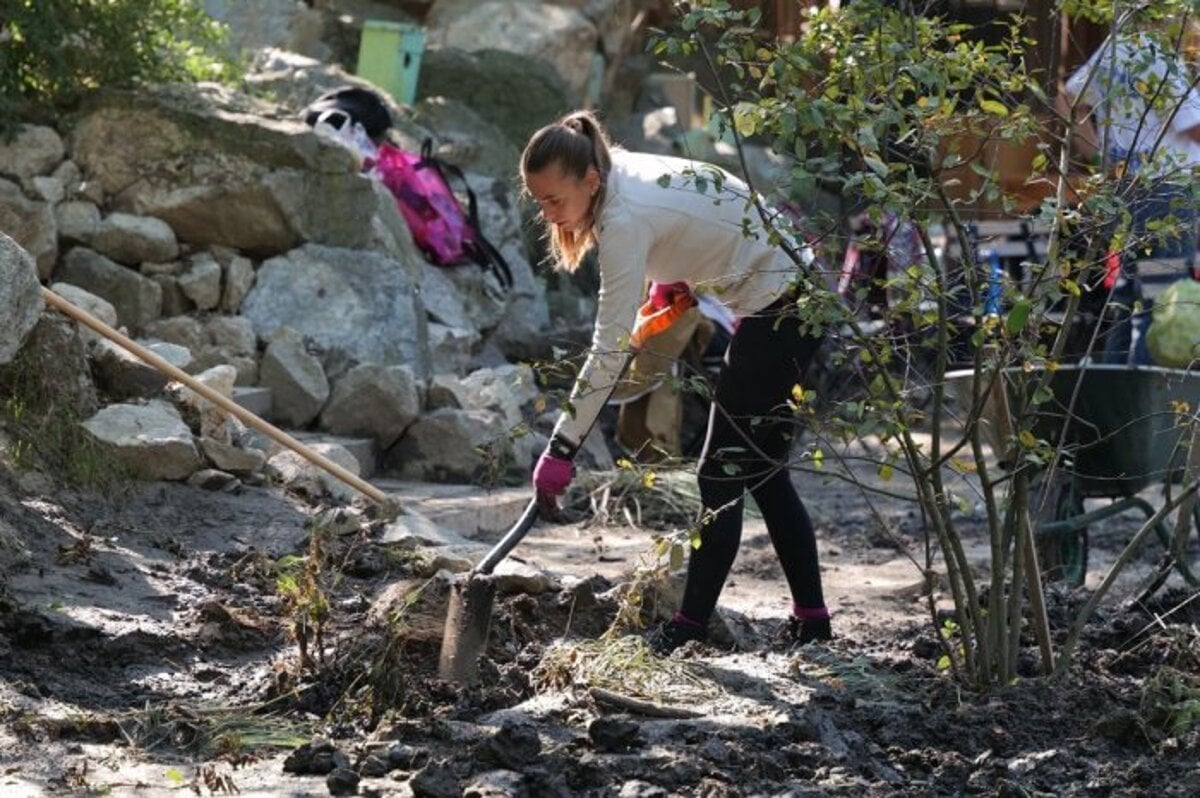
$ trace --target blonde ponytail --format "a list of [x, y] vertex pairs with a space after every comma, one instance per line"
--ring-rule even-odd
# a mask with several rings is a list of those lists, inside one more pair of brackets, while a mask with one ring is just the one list
[[596, 168], [602, 181], [590, 207], [588, 223], [585, 229], [576, 231], [550, 226], [548, 236], [556, 261], [556, 267], [571, 272], [575, 270], [596, 241], [594, 230], [596, 212], [603, 204], [612, 163], [610, 140], [603, 127], [592, 113], [587, 111], [576, 111], [541, 129], [532, 136], [522, 155], [521, 172], [523, 183], [529, 174], [537, 173], [555, 163], [559, 164], [564, 173], [578, 179], [583, 179], [589, 168]]

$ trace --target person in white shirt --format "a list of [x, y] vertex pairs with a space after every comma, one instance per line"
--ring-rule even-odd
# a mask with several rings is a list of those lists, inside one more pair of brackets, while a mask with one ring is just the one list
[[1067, 101], [1076, 104], [1077, 141], [1084, 156], [1095, 155], [1113, 171], [1123, 175], [1144, 174], [1144, 190], [1133, 196], [1134, 232], [1144, 234], [1147, 221], [1172, 213], [1179, 221], [1179, 234], [1155, 253], [1158, 257], [1187, 256], [1195, 253], [1195, 204], [1191, 186], [1200, 167], [1200, 92], [1183, 56], [1174, 49], [1174, 42], [1150, 30], [1134, 30], [1109, 39], [1069, 77], [1064, 86]]
[[799, 270], [781, 246], [770, 243], [749, 201], [748, 185], [708, 163], [630, 152], [612, 146], [596, 117], [581, 110], [535, 132], [522, 154], [521, 173], [526, 191], [540, 207], [558, 267], [572, 272], [591, 248], [596, 247], [601, 281], [591, 349], [549, 443], [534, 469], [533, 482], [540, 496], [560, 496], [573, 478], [573, 458], [618, 380], [645, 283], [685, 283], [693, 292], [717, 298], [739, 321], [716, 386], [698, 478], [704, 512], [700, 546], [691, 551], [683, 600], [678, 612], [649, 636], [654, 649], [665, 653], [691, 640], [702, 640], [740, 545], [745, 493], [754, 495], [789, 585], [793, 607], [785, 629], [787, 639], [798, 644], [831, 638], [830, 616], [824, 602], [814, 530], [790, 477], [787, 457], [796, 427], [788, 402], [822, 340], [791, 314]]
[[[1064, 100], [1075, 106], [1076, 146], [1083, 158], [1091, 158], [1129, 187], [1122, 194], [1131, 216], [1129, 232], [1123, 247], [1122, 259], [1129, 268], [1117, 283], [1113, 301], [1130, 306], [1138, 297], [1135, 263], [1143, 254], [1153, 258], [1182, 258], [1186, 269], [1193, 270], [1197, 248], [1197, 199], [1194, 189], [1200, 172], [1200, 92], [1176, 41], [1135, 16], [1122, 21], [1126, 28], [1104, 42], [1064, 83]], [[1104, 360], [1112, 362], [1150, 362], [1143, 345], [1131, 344], [1133, 333], [1148, 324], [1148, 310], [1117, 323], [1106, 337]], [[1168, 229], [1156, 230], [1157, 222], [1174, 219]]]

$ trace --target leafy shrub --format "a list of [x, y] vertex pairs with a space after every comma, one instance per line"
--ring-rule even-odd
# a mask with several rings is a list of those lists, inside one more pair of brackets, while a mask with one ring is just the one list
[[127, 87], [144, 81], [217, 80], [228, 78], [232, 66], [218, 51], [226, 28], [205, 14], [198, 0], [0, 0], [0, 135], [12, 135], [21, 121], [43, 121], [76, 103], [85, 93], [103, 87]]

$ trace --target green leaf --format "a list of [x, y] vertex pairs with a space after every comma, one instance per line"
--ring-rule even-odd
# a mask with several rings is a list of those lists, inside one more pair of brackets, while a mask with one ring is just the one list
[[1006, 318], [1006, 330], [1009, 336], [1015, 336], [1021, 332], [1025, 327], [1028, 321], [1031, 310], [1031, 302], [1026, 298], [1023, 297], [1016, 301]]
[[887, 165], [877, 158], [870, 156], [864, 156], [864, 161], [868, 167], [880, 177], [885, 179], [888, 175], [888, 169]]
[[671, 183], [671, 178], [669, 174], [664, 174], [659, 177], [656, 181], [659, 187], [664, 188], [669, 188]]
[[979, 103], [981, 109], [985, 112], [996, 116], [1005, 117], [1009, 116], [1009, 109], [1003, 104], [994, 100], [982, 99]]
[[951, 665], [951, 661], [949, 655], [942, 655], [938, 660], [936, 666], [938, 670], [946, 670], [950, 669]]
[[670, 569], [673, 571], [679, 570], [683, 565], [683, 555], [684, 549], [682, 545], [676, 544], [672, 544], [670, 551]]
[[165, 773], [165, 777], [170, 781], [181, 786], [185, 781], [185, 777], [182, 772], [175, 768], [169, 768]]
[[891, 464], [884, 463], [879, 466], [878, 475], [885, 482], [892, 480], [894, 473], [894, 468]]

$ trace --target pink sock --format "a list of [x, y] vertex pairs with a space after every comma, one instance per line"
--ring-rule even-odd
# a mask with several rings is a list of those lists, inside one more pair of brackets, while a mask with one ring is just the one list
[[802, 620], [827, 620], [831, 617], [828, 610], [825, 606], [817, 607], [804, 607], [797, 604], [793, 604], [792, 611], [793, 616]]

